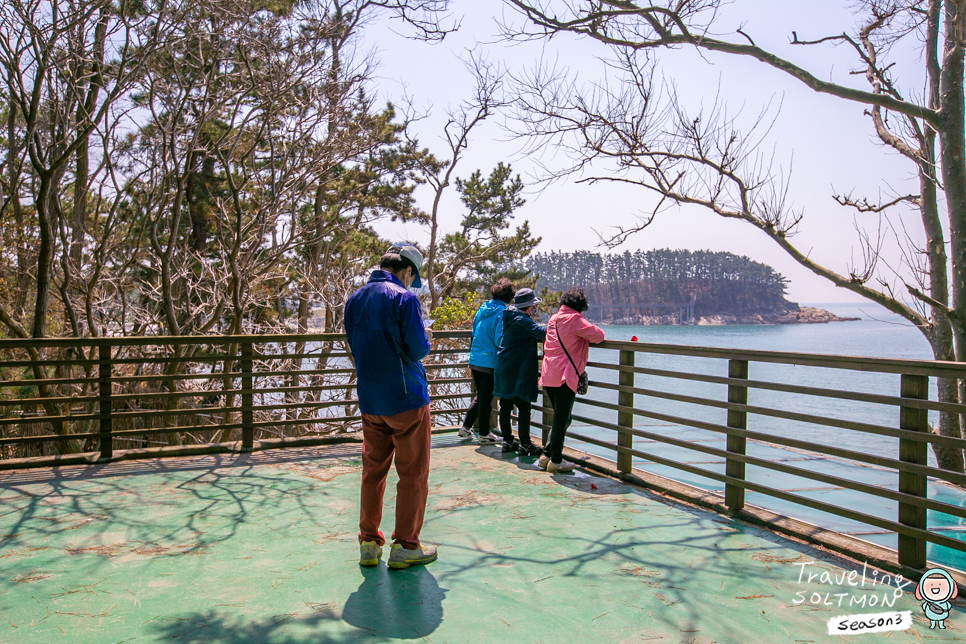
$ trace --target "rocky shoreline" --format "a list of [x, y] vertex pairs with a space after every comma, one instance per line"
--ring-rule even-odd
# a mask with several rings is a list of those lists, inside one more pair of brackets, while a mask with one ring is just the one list
[[853, 317], [840, 317], [826, 310], [812, 307], [801, 307], [797, 310], [791, 310], [779, 313], [759, 314], [738, 317], [734, 316], [711, 316], [697, 319], [696, 324], [704, 326], [725, 325], [791, 324], [813, 324], [850, 321], [857, 321], [861, 318]]
[[[824, 309], [803, 306], [796, 309], [738, 316], [728, 315], [715, 315], [698, 317], [690, 324], [701, 326], [745, 325], [815, 324], [835, 322], [857, 321], [862, 318], [850, 317], [840, 317]], [[674, 315], [648, 316], [634, 316], [610, 322], [607, 324], [654, 326], [679, 325], [678, 316]]]

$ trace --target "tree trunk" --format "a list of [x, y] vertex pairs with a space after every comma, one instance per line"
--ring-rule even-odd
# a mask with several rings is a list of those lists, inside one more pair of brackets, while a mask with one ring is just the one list
[[[938, 131], [940, 140], [941, 164], [950, 230], [951, 280], [951, 302], [950, 319], [953, 337], [954, 359], [966, 363], [966, 133], [964, 101], [964, 56], [963, 47], [964, 13], [966, 1], [945, 1], [945, 18], [943, 62], [939, 89], [942, 108], [942, 124]], [[966, 398], [966, 383], [959, 382], [959, 400]]]

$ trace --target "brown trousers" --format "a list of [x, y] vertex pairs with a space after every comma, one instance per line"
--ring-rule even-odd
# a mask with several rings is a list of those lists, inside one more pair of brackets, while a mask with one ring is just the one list
[[362, 414], [363, 442], [360, 526], [359, 541], [372, 541], [384, 545], [385, 539], [379, 528], [381, 522], [386, 481], [394, 456], [396, 469], [399, 479], [396, 490], [396, 514], [392, 539], [407, 549], [416, 549], [420, 546], [419, 535], [423, 522], [428, 493], [428, 478], [430, 458], [431, 421], [429, 405], [421, 408], [389, 416], [381, 416]]

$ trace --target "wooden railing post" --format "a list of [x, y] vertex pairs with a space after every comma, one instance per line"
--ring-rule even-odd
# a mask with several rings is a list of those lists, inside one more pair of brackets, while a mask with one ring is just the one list
[[[921, 538], [898, 534], [898, 564], [920, 569], [926, 567], [926, 541]], [[928, 432], [928, 410], [910, 407], [900, 407], [900, 429], [919, 432]], [[899, 438], [899, 460], [920, 465], [927, 465], [927, 443], [909, 439]], [[928, 376], [901, 375], [900, 397], [924, 400], [928, 399]], [[921, 474], [899, 471], [899, 492], [924, 498], [927, 497], [927, 477]], [[898, 523], [925, 530], [927, 529], [926, 508], [899, 502], [898, 507]]]
[[253, 414], [253, 346], [251, 342], [243, 342], [241, 346], [241, 350], [242, 420], [242, 452], [251, 452], [253, 448], [254, 425]]
[[99, 443], [100, 459], [111, 459], [113, 454], [112, 435], [113, 428], [112, 407], [112, 347], [108, 344], [98, 345], [98, 390], [100, 419], [99, 424]]
[[[741, 510], [744, 506], [744, 488], [726, 482], [725, 491], [725, 499], [727, 507], [732, 511]], [[729, 378], [736, 379], [748, 379], [749, 367], [747, 360], [730, 359], [729, 364]], [[747, 405], [748, 401], [748, 390], [746, 386], [736, 385], [728, 385], [728, 402]], [[728, 427], [745, 430], [747, 426], [747, 412], [728, 409], [727, 422]], [[743, 436], [727, 435], [727, 452], [745, 455], [747, 439]], [[726, 459], [726, 476], [745, 480], [745, 463], [737, 460]]]
[[[632, 453], [618, 450], [617, 459], [618, 470], [623, 473], [630, 473], [632, 468]], [[619, 375], [619, 382], [620, 386], [634, 387], [636, 374], [632, 371], [620, 370]], [[618, 398], [618, 404], [623, 407], [634, 408], [634, 392], [619, 391]], [[621, 366], [634, 366], [636, 351], [620, 350], [619, 362]], [[618, 425], [622, 427], [633, 428], [634, 415], [628, 412], [618, 411]], [[630, 432], [620, 431], [618, 435], [618, 447], [633, 448], [633, 436]]]

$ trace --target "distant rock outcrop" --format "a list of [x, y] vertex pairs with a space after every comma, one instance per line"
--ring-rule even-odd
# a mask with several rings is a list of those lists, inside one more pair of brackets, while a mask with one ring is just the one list
[[854, 317], [840, 317], [826, 310], [812, 307], [800, 307], [796, 310], [790, 310], [778, 313], [768, 314], [756, 314], [741, 316], [717, 315], [697, 318], [696, 324], [702, 326], [733, 325], [798, 324], [810, 324], [849, 321], [856, 321], [861, 319]]
[[785, 299], [787, 280], [769, 266], [731, 253], [666, 249], [615, 255], [604, 255], [588, 252], [535, 254], [527, 260], [525, 268], [538, 275], [537, 288], [546, 287], [553, 291], [562, 291], [572, 286], [582, 287], [592, 308], [587, 313], [588, 318], [598, 323], [636, 325], [663, 325], [686, 324], [707, 325], [820, 323], [853, 320], [858, 318], [842, 318], [822, 309], [804, 307]]
[[[856, 321], [861, 319], [854, 317], [840, 317], [826, 310], [812, 307], [796, 307], [798, 308], [772, 312], [755, 313], [742, 315], [717, 314], [702, 316], [698, 316], [691, 324], [699, 326], [751, 325], [809, 324], [850, 321]], [[632, 316], [627, 316], [608, 321], [609, 324], [626, 325], [663, 326], [680, 324], [678, 314], [652, 316], [648, 315]]]

